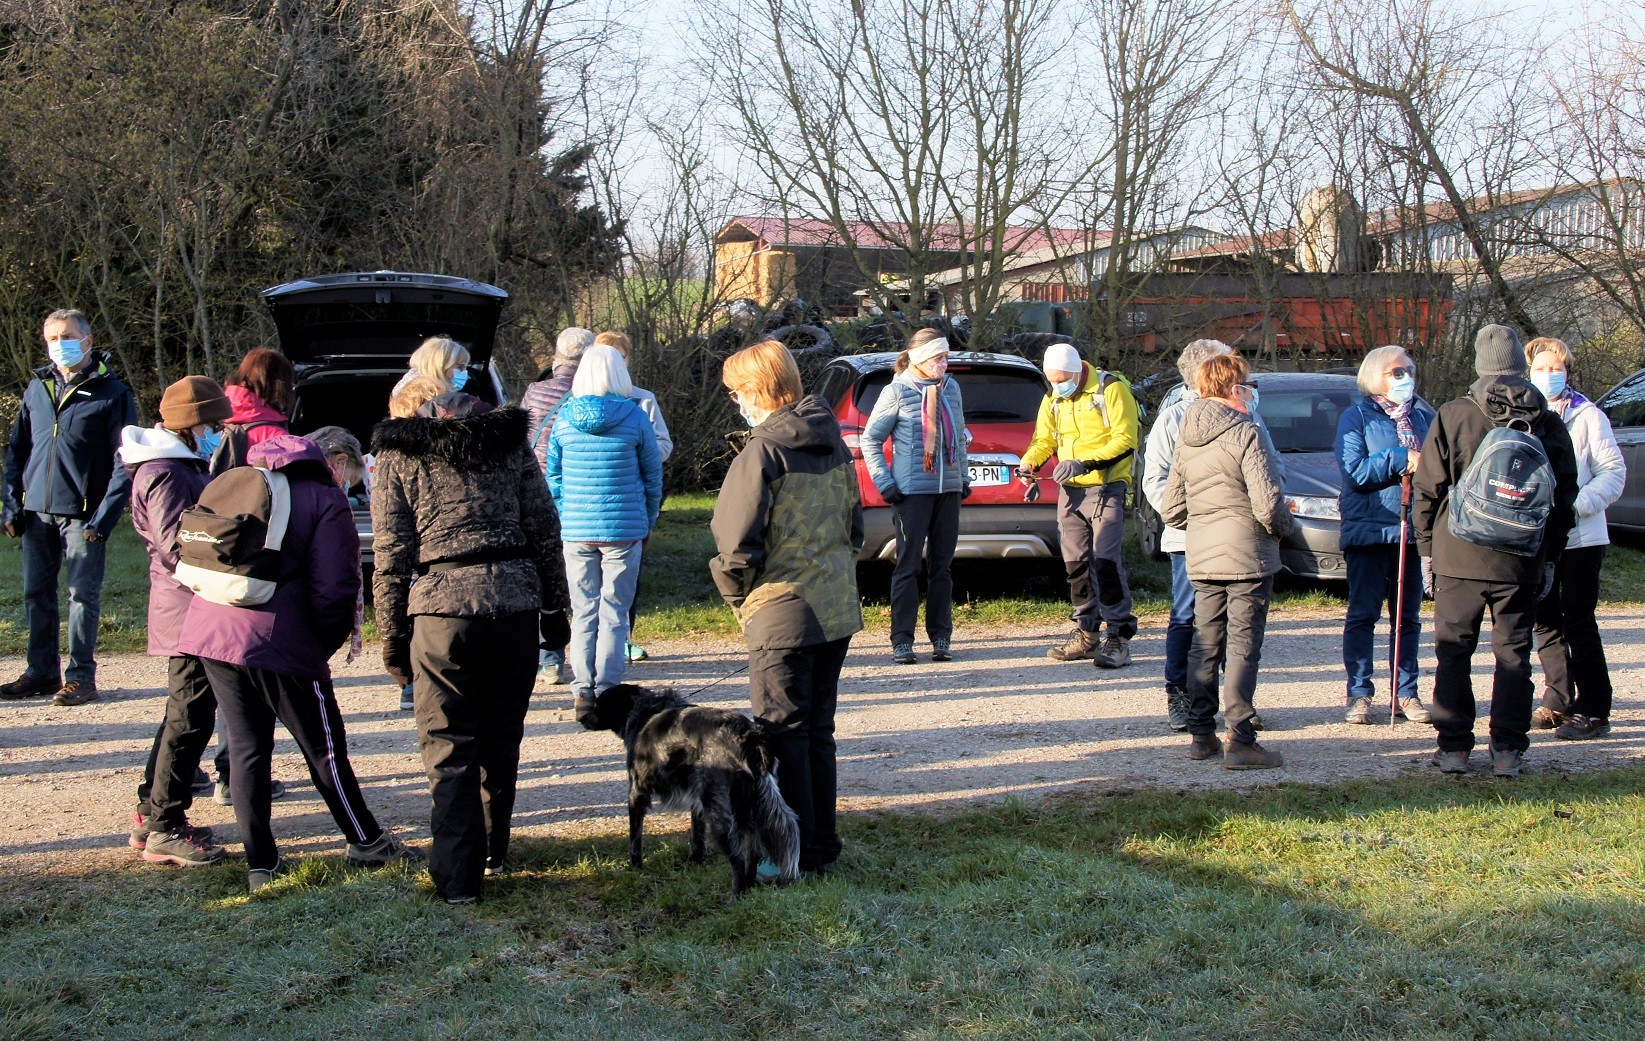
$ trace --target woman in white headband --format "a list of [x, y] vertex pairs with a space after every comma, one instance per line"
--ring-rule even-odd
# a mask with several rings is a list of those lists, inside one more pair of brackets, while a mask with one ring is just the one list
[[[951, 660], [952, 612], [952, 561], [958, 537], [960, 502], [969, 494], [963, 401], [958, 383], [947, 377], [948, 343], [937, 330], [918, 329], [896, 362], [894, 379], [878, 399], [860, 440], [867, 469], [879, 493], [896, 513], [897, 560], [891, 583], [891, 638], [894, 663], [915, 664], [914, 633], [920, 600], [919, 581], [923, 569], [926, 579], [926, 629], [935, 663]], [[888, 440], [893, 448], [889, 465], [884, 450]]]

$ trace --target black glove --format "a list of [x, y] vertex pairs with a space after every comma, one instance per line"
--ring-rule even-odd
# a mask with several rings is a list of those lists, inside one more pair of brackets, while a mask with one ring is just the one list
[[1544, 563], [1543, 568], [1542, 581], [1538, 597], [1538, 601], [1545, 600], [1552, 593], [1555, 582], [1556, 565], [1552, 563]]
[[900, 503], [906, 499], [906, 495], [898, 487], [894, 486], [889, 489], [881, 493], [884, 500], [888, 503], [894, 505]]
[[1061, 460], [1054, 469], [1052, 478], [1058, 485], [1066, 485], [1071, 479], [1085, 475], [1088, 471], [1086, 465], [1078, 460]]
[[570, 640], [570, 630], [566, 612], [561, 610], [550, 612], [541, 612], [540, 617], [540, 633], [543, 643], [549, 648], [562, 648], [568, 645]]
[[412, 669], [409, 645], [409, 636], [393, 635], [384, 635], [382, 639], [384, 669], [401, 688], [412, 683]]
[[972, 493], [972, 486], [968, 483], [963, 485], [960, 495], [961, 500], [963, 501], [969, 498]]

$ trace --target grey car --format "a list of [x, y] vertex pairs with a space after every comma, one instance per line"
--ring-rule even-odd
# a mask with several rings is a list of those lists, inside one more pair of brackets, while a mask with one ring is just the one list
[[[1251, 375], [1259, 394], [1258, 410], [1269, 430], [1285, 468], [1283, 491], [1296, 523], [1293, 533], [1280, 543], [1282, 563], [1289, 573], [1303, 577], [1346, 580], [1346, 565], [1340, 546], [1340, 511], [1341, 473], [1335, 454], [1335, 437], [1339, 418], [1361, 398], [1355, 378], [1344, 374], [1263, 372]], [[1163, 559], [1159, 546], [1163, 522], [1139, 493], [1135, 506], [1144, 552]], [[1139, 453], [1136, 471], [1137, 485], [1148, 461]], [[1161, 408], [1173, 399], [1168, 395]]]
[[1606, 512], [1610, 528], [1637, 534], [1645, 533], [1645, 370], [1640, 370], [1627, 377], [1598, 399], [1597, 404], [1609, 417], [1627, 469], [1623, 494]]

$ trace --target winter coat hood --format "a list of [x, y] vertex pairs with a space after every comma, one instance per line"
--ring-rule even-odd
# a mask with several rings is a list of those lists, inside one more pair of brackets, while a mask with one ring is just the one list
[[839, 447], [841, 434], [837, 419], [818, 396], [810, 395], [788, 407], [778, 409], [751, 431], [751, 439], [766, 439], [785, 449], [822, 455], [830, 455]]
[[583, 432], [598, 435], [608, 434], [640, 410], [638, 403], [628, 397], [581, 395], [568, 399], [561, 409], [561, 417], [574, 428]]
[[234, 409], [228, 422], [234, 424], [271, 423], [285, 425], [289, 419], [282, 412], [265, 402], [252, 391], [242, 386], [232, 385], [224, 388], [224, 393]]
[[1190, 407], [1184, 414], [1178, 443], [1194, 447], [1202, 447], [1216, 440], [1239, 423], [1251, 421], [1251, 417], [1218, 401], [1205, 401], [1197, 407]]
[[1529, 424], [1534, 432], [1539, 432], [1539, 425], [1551, 414], [1541, 393], [1527, 379], [1517, 376], [1489, 376], [1480, 378], [1469, 388], [1468, 397], [1483, 409], [1494, 425], [1502, 425], [1513, 419], [1520, 419]]
[[133, 425], [122, 428], [119, 455], [121, 463], [129, 469], [134, 469], [144, 463], [158, 459], [175, 459], [199, 462], [202, 468], [206, 465], [175, 433], [159, 426], [148, 428]]
[[519, 408], [504, 408], [458, 418], [437, 419], [418, 417], [385, 420], [376, 427], [372, 438], [373, 452], [397, 451], [413, 459], [438, 461], [463, 469], [491, 469], [502, 465], [525, 440], [527, 424], [526, 413]]
[[335, 481], [323, 452], [318, 445], [304, 437], [287, 433], [280, 433], [252, 446], [247, 455], [249, 465], [277, 471], [293, 471], [292, 475], [308, 476], [334, 485]]

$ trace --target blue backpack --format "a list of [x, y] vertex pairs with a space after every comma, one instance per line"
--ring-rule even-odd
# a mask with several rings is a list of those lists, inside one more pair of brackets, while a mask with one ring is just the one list
[[1543, 446], [1523, 419], [1511, 419], [1506, 426], [1495, 426], [1482, 441], [1450, 497], [1449, 529], [1458, 539], [1485, 548], [1522, 557], [1535, 557], [1540, 550], [1554, 499], [1555, 478]]

